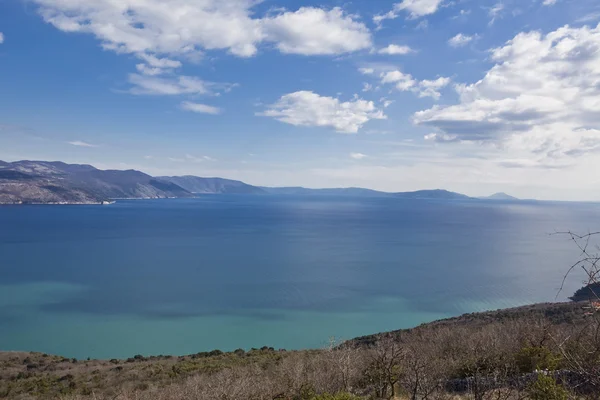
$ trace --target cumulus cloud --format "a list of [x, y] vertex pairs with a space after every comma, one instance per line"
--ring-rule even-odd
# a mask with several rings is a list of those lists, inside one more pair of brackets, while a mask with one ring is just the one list
[[203, 113], [207, 114], [216, 115], [220, 114], [222, 111], [220, 108], [204, 104], [191, 102], [187, 101], [183, 101], [180, 106], [184, 110], [189, 111], [197, 113]]
[[438, 106], [415, 113], [414, 120], [417, 124], [436, 128], [437, 132], [427, 137], [431, 140], [445, 142], [452, 141], [490, 143], [509, 152], [538, 157], [542, 160], [584, 156], [600, 150], [600, 24], [594, 28], [587, 27], [573, 28], [566, 26], [544, 35], [539, 32], [520, 33], [504, 45], [491, 51], [491, 59], [496, 63], [479, 82], [468, 85], [456, 85], [460, 98], [460, 103], [449, 106]]
[[352, 152], [354, 153], [350, 153], [350, 157], [356, 160], [361, 160], [368, 157], [367, 155], [360, 153], [356, 153]]
[[341, 8], [336, 7], [328, 11], [318, 8], [304, 7], [294, 12], [287, 12], [262, 19], [260, 25], [265, 34], [265, 40], [274, 42], [276, 47], [283, 53], [289, 53], [305, 55], [325, 55], [340, 54], [365, 49], [371, 47], [371, 34], [367, 27], [353, 16], [345, 14]]
[[431, 97], [437, 100], [441, 97], [441, 93], [439, 91], [450, 83], [450, 78], [444, 77], [440, 77], [434, 80], [426, 80], [418, 81], [410, 74], [404, 73], [398, 69], [380, 73], [381, 83], [384, 84], [394, 84], [395, 88], [400, 91], [410, 91], [416, 94], [420, 97]]
[[410, 53], [414, 51], [408, 46], [391, 44], [386, 47], [379, 50], [378, 52], [379, 54], [394, 55], [405, 55]]
[[461, 33], [460, 33], [455, 36], [450, 39], [449, 38], [448, 44], [453, 47], [461, 47], [466, 45], [471, 42], [474, 38], [474, 36], [465, 35]]
[[374, 119], [386, 119], [385, 114], [375, 106], [374, 102], [361, 99], [355, 96], [351, 101], [343, 102], [336, 98], [323, 96], [310, 91], [300, 91], [282, 96], [276, 103], [269, 106], [266, 111], [257, 114], [257, 115], [271, 117], [286, 123], [297, 126], [309, 126], [330, 127], [341, 133], [356, 133], [366, 123]]
[[88, 33], [100, 40], [102, 48], [120, 53], [133, 54], [142, 61], [136, 65], [137, 73], [130, 74], [129, 80], [134, 86], [128, 91], [137, 95], [194, 95], [210, 93], [206, 83], [197, 77], [175, 76], [183, 61], [197, 62], [208, 51], [225, 51], [237, 57], [251, 57], [256, 55], [261, 44], [271, 44], [282, 53], [306, 55], [337, 55], [372, 48], [371, 32], [356, 16], [345, 13], [340, 7], [325, 9], [313, 7], [302, 7], [295, 11], [281, 9], [262, 17], [255, 17], [254, 8], [260, 1], [250, 0], [33, 0], [38, 6], [38, 11], [45, 21], [65, 32]]
[[[201, 58], [206, 50], [223, 50], [240, 57], [250, 57], [256, 54], [260, 43], [272, 41], [281, 52], [309, 55], [318, 54], [339, 54], [363, 49], [371, 45], [370, 31], [353, 16], [345, 14], [339, 7], [328, 10], [306, 6], [295, 11], [282, 11], [275, 15], [262, 18], [254, 18], [252, 9], [258, 2], [253, 0], [96, 0], [92, 2], [85, 0], [34, 0], [39, 6], [39, 12], [45, 20], [61, 30], [68, 32], [80, 32], [94, 34], [102, 43], [102, 47], [121, 53], [130, 53], [149, 58], [158, 54], [182, 58]], [[164, 68], [147, 60], [151, 68]], [[177, 68], [173, 63], [166, 67]]]
[[410, 18], [417, 18], [435, 13], [442, 4], [443, 0], [404, 0], [401, 2], [394, 4], [392, 10], [384, 14], [375, 16], [373, 19], [375, 23], [379, 25], [385, 20], [398, 18], [401, 12], [405, 11], [409, 13]]
[[67, 142], [68, 144], [79, 147], [87, 147], [89, 148], [98, 147], [98, 145], [88, 143], [88, 142], [81, 141], [77, 140], [78, 141], [71, 141]]
[[4, 41], [4, 35], [1, 31], [0, 33], [0, 43], [1, 45]]
[[557, 0], [544, 0], [542, 4], [545, 6], [550, 6], [556, 4]]

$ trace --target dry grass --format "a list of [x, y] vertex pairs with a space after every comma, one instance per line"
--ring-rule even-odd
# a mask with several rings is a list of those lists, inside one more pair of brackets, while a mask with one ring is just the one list
[[[45, 398], [111, 400], [178, 400], [183, 399], [216, 400], [338, 400], [334, 397], [317, 397], [329, 393], [352, 393], [339, 400], [384, 398], [445, 400], [456, 399], [495, 400], [524, 399], [529, 381], [521, 379], [538, 366], [555, 369], [570, 369], [563, 345], [577, 338], [577, 344], [586, 343], [585, 352], [595, 342], [581, 306], [575, 303], [537, 306], [470, 315], [424, 325], [413, 329], [365, 337], [329, 349], [306, 351], [279, 351], [269, 348], [223, 353], [217, 351], [186, 356], [135, 357], [127, 360], [98, 360], [80, 361], [36, 353], [0, 353], [0, 398], [22, 399]], [[576, 357], [577, 361], [591, 370], [600, 364], [600, 358]]]

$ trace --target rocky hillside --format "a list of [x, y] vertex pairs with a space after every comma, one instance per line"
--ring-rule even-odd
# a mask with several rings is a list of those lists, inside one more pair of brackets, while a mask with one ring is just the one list
[[162, 181], [141, 172], [133, 170], [120, 171], [116, 170], [100, 170], [88, 165], [68, 164], [60, 162], [30, 161], [19, 161], [11, 163], [0, 162], [0, 204], [40, 203], [45, 204], [63, 203], [76, 204], [95, 204], [112, 199], [125, 198], [154, 198], [187, 197], [193, 196], [190, 192], [171, 182]]

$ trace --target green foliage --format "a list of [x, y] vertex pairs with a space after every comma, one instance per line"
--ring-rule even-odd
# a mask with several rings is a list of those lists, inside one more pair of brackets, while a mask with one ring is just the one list
[[546, 347], [534, 346], [522, 348], [515, 356], [515, 362], [519, 372], [522, 373], [530, 373], [536, 370], [544, 370], [553, 371], [557, 369], [561, 359], [560, 355], [555, 354]]
[[527, 393], [529, 399], [534, 400], [568, 400], [568, 393], [564, 388], [557, 384], [556, 380], [550, 376], [539, 374], [537, 380], [528, 388]]

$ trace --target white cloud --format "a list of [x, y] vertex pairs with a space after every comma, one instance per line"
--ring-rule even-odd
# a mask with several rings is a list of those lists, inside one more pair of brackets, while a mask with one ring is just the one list
[[92, 2], [85, 0], [35, 0], [40, 6], [40, 12], [45, 20], [63, 31], [91, 33], [101, 40], [104, 48], [123, 53], [148, 54], [167, 54], [175, 56], [202, 56], [202, 49], [212, 50], [217, 49], [226, 50], [238, 56], [246, 57], [256, 54], [256, 44], [264, 38], [257, 20], [250, 18], [250, 10], [254, 3], [250, 0], [123, 0], [119, 1], [105, 0], [96, 0]]
[[350, 157], [356, 160], [361, 160], [368, 157], [367, 155], [360, 153], [356, 153], [352, 152], [354, 153], [350, 153]]
[[205, 155], [200, 157], [197, 157], [190, 154], [186, 154], [185, 156], [185, 160], [195, 163], [201, 163], [207, 161], [216, 161], [216, 160], [210, 157]]
[[[105, 0], [34, 0], [39, 6], [39, 12], [45, 20], [61, 30], [68, 32], [80, 32], [94, 34], [102, 43], [102, 47], [121, 53], [133, 53], [148, 58], [164, 55], [173, 57], [199, 59], [208, 50], [223, 50], [240, 57], [250, 57], [256, 55], [259, 43], [272, 41], [281, 52], [309, 55], [318, 54], [339, 54], [371, 47], [371, 37], [368, 28], [353, 16], [345, 14], [339, 7], [328, 10], [306, 6], [295, 11], [285, 11], [263, 18], [253, 18], [253, 7], [260, 2], [253, 0]], [[152, 68], [178, 68], [174, 65], [155, 65], [147, 59]]]
[[362, 91], [365, 92], [372, 91], [373, 89], [373, 85], [369, 83], [363, 83], [363, 87]]
[[136, 65], [137, 73], [129, 74], [129, 81], [134, 85], [128, 92], [138, 95], [191, 95], [210, 94], [217, 85], [208, 83], [194, 76], [175, 76], [175, 70], [182, 67], [182, 61], [197, 62], [208, 51], [221, 50], [239, 57], [250, 57], [256, 54], [261, 43], [273, 44], [280, 52], [305, 55], [337, 55], [372, 48], [371, 31], [354, 15], [347, 14], [339, 6], [328, 10], [314, 7], [302, 7], [295, 11], [280, 10], [262, 17], [254, 17], [254, 8], [261, 1], [251, 0], [32, 0], [39, 6], [38, 11], [44, 20], [62, 31], [93, 34], [105, 49], [121, 53], [133, 54], [144, 62]]
[[417, 25], [415, 29], [418, 30], [427, 30], [429, 26], [429, 22], [426, 20], [421, 20]]
[[451, 82], [450, 78], [444, 77], [440, 77], [434, 80], [424, 80], [419, 83], [419, 88], [418, 93], [419, 97], [431, 97], [437, 100], [441, 97], [439, 90], [447, 86]]
[[364, 75], [371, 75], [375, 73], [375, 69], [371, 68], [359, 68], [359, 72]]
[[442, 96], [439, 91], [450, 83], [450, 78], [445, 77], [441, 77], [434, 80], [427, 80], [419, 81], [414, 79], [412, 75], [403, 72], [399, 70], [391, 70], [393, 71], [382, 72], [380, 76], [382, 84], [394, 84], [396, 89], [400, 91], [410, 91], [416, 94], [420, 97], [431, 97], [437, 100]]
[[488, 10], [488, 14], [491, 19], [490, 20], [488, 25], [493, 25], [496, 20], [497, 19], [501, 17], [501, 14], [504, 9], [504, 4], [500, 3], [497, 3]]
[[173, 69], [180, 68], [183, 64], [179, 61], [175, 60], [171, 60], [167, 58], [159, 58], [155, 56], [146, 54], [140, 54], [139, 57], [147, 63], [136, 64], [136, 69], [141, 73], [147, 75], [154, 76], [166, 73], [169, 73], [173, 71]]
[[222, 111], [220, 108], [208, 105], [186, 101], [183, 101], [180, 106], [184, 110], [189, 111], [197, 113], [203, 113], [207, 114], [216, 115], [220, 114]]
[[464, 46], [470, 42], [474, 39], [474, 36], [466, 35], [460, 33], [455, 36], [450, 39], [449, 38], [448, 44], [453, 47], [460, 47]]
[[543, 3], [544, 6], [550, 6], [556, 4], [557, 0], [544, 0]]
[[133, 86], [128, 92], [137, 95], [205, 95], [213, 94], [219, 90], [229, 91], [234, 85], [228, 84], [220, 84], [211, 82], [207, 82], [195, 77], [189, 76], [179, 76], [164, 78], [149, 75], [129, 74], [129, 81]]
[[435, 13], [443, 2], [443, 0], [404, 0], [401, 2], [394, 4], [392, 10], [384, 14], [375, 16], [373, 19], [375, 23], [379, 25], [384, 20], [391, 19], [395, 19], [399, 17], [400, 12], [405, 11], [409, 13], [410, 18], [417, 18]]
[[386, 47], [379, 50], [378, 52], [379, 54], [396, 55], [405, 55], [415, 51], [408, 46], [391, 44]]
[[581, 23], [594, 22], [600, 20], [600, 12], [594, 12], [587, 14], [577, 19], [576, 22]]
[[87, 147], [89, 148], [98, 147], [98, 145], [92, 144], [82, 141], [76, 140], [78, 141], [71, 141], [67, 142], [68, 144], [79, 147]]
[[389, 100], [383, 97], [378, 100], [381, 102], [384, 108], [388, 108], [390, 105], [394, 103], [394, 101], [393, 100]]
[[428, 138], [432, 140], [492, 144], [509, 155], [509, 159], [537, 158], [536, 165], [566, 165], [561, 160], [591, 155], [600, 152], [600, 24], [595, 28], [571, 28], [566, 26], [543, 36], [540, 32], [520, 33], [502, 47], [493, 49], [491, 59], [496, 62], [481, 81], [468, 85], [456, 85], [461, 100], [459, 104], [433, 108], [416, 113], [413, 120], [418, 124], [435, 128], [437, 132]]
[[154, 76], [162, 74], [166, 71], [162, 69], [154, 67], [150, 67], [146, 64], [140, 63], [141, 64], [136, 64], [136, 69], [141, 73], [145, 75], [152, 76]]
[[342, 102], [337, 98], [322, 96], [309, 91], [300, 91], [282, 96], [276, 103], [269, 106], [267, 110], [256, 115], [271, 117], [283, 122], [297, 126], [310, 126], [331, 127], [342, 133], [356, 133], [364, 124], [373, 119], [386, 119], [385, 114], [375, 106], [374, 102], [361, 99], [356, 97], [352, 101]]
[[405, 91], [410, 89], [414, 87], [417, 83], [410, 74], [406, 74], [398, 70], [393, 70], [381, 74], [381, 81], [383, 84], [394, 83], [397, 89], [401, 91]]
[[1, 45], [4, 41], [4, 35], [1, 31], [0, 33], [0, 43]]
[[371, 34], [367, 27], [361, 22], [357, 21], [355, 17], [344, 13], [341, 8], [336, 7], [328, 11], [318, 8], [304, 7], [294, 12], [285, 12], [272, 17], [267, 17], [261, 21], [261, 26], [266, 35], [265, 40], [272, 41], [282, 53], [287, 53], [307, 55], [317, 55], [340, 54], [365, 49], [371, 47]]

